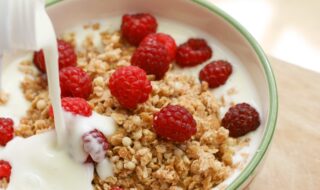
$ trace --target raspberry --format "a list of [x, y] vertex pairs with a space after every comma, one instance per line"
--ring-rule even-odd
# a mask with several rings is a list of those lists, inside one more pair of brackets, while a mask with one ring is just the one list
[[204, 39], [195, 39], [191, 38], [186, 42], [180, 45], [177, 49], [176, 61], [179, 66], [185, 67], [194, 66], [202, 63], [211, 58], [212, 54], [212, 50]]
[[256, 129], [257, 129], [260, 124], [260, 122], [259, 113], [252, 107], [249, 104], [245, 103], [241, 103], [231, 107], [225, 115], [223, 119], [222, 120], [222, 126], [229, 130], [231, 138], [232, 137], [239, 137], [244, 135]]
[[206, 65], [200, 72], [199, 77], [201, 81], [205, 81], [208, 82], [210, 88], [214, 88], [219, 86], [225, 84], [225, 83], [231, 74], [232, 72], [232, 67], [230, 63], [226, 61], [220, 60], [218, 61], [214, 61]]
[[86, 160], [84, 161], [85, 165], [87, 163], [93, 163], [94, 162], [92, 158], [90, 157], [92, 156], [88, 156]]
[[132, 14], [132, 15], [127, 14], [122, 17], [122, 21], [121, 28], [122, 35], [129, 43], [133, 45], [138, 46], [141, 41], [142, 41], [144, 37], [151, 33], [155, 33], [158, 25], [156, 19], [151, 15], [147, 13], [140, 13], [136, 14]]
[[142, 46], [139, 46], [134, 53], [131, 59], [131, 64], [139, 67], [146, 71], [147, 74], [151, 74], [155, 75], [157, 79], [159, 79], [163, 78], [166, 72], [168, 71], [170, 63], [170, 57], [168, 52], [165, 46], [164, 45], [154, 41], [150, 41], [149, 43]]
[[96, 129], [86, 133], [82, 136], [84, 151], [89, 154], [93, 161], [98, 162], [102, 161], [105, 157], [105, 155], [108, 149], [109, 145], [109, 144], [106, 138], [102, 132]]
[[13, 120], [9, 118], [4, 118], [0, 117], [0, 145], [4, 146], [13, 138], [14, 134], [14, 130], [13, 126], [14, 124]]
[[[66, 97], [64, 98], [62, 98], [62, 106], [64, 110], [65, 111], [70, 112], [76, 115], [80, 115], [88, 117], [92, 115], [92, 109], [85, 99], [80, 98]], [[49, 113], [49, 114], [52, 118], [54, 115], [52, 106], [50, 106]]]
[[140, 46], [144, 46], [150, 44], [148, 43], [153, 43], [157, 42], [164, 45], [166, 48], [168, 52], [170, 62], [174, 60], [176, 55], [176, 44], [174, 39], [169, 35], [162, 33], [153, 33], [155, 34], [150, 34], [144, 38], [142, 42], [141, 41]]
[[[77, 57], [75, 52], [73, 48], [69, 43], [62, 40], [57, 40], [58, 46], [59, 59], [58, 60], [59, 65], [59, 69], [70, 66], [76, 66], [77, 62]], [[41, 71], [44, 73], [46, 73], [46, 69], [44, 55], [43, 50], [41, 50], [39, 51], [34, 53], [33, 61], [34, 63], [39, 69]]]
[[10, 181], [11, 171], [11, 166], [9, 162], [2, 160], [0, 160], [0, 180], [5, 179], [6, 179], [7, 183], [8, 182]]
[[135, 66], [126, 66], [117, 69], [112, 75], [109, 80], [109, 87], [112, 95], [115, 96], [119, 103], [124, 107], [130, 109], [135, 109], [138, 104], [147, 101], [152, 90], [152, 87], [150, 82], [147, 78], [145, 71]]
[[153, 126], [156, 132], [159, 136], [167, 139], [173, 141], [182, 142], [187, 140], [191, 138], [191, 136], [195, 134], [197, 130], [196, 126], [196, 122], [193, 117], [191, 113], [183, 107], [178, 105], [170, 105], [163, 108], [158, 112], [154, 115], [153, 124]]
[[92, 83], [92, 81], [90, 77], [85, 71], [80, 68], [76, 67], [66, 67], [62, 69], [61, 69], [59, 73], [60, 82], [61, 94], [62, 97], [77, 97], [86, 99], [89, 97], [93, 90]]

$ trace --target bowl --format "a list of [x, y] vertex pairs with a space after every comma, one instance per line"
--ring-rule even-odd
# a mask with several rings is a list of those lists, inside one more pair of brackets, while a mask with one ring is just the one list
[[[120, 16], [125, 13], [140, 12], [148, 12], [164, 19], [179, 23], [192, 28], [195, 28], [208, 36], [212, 37], [219, 48], [236, 58], [239, 63], [247, 72], [248, 77], [250, 78], [257, 94], [257, 98], [260, 104], [261, 125], [259, 129], [248, 136], [253, 140], [244, 151], [248, 152], [249, 156], [242, 169], [233, 173], [228, 179], [216, 187], [231, 190], [244, 188], [253, 179], [259, 168], [270, 144], [276, 125], [278, 105], [277, 92], [276, 84], [270, 64], [264, 52], [256, 41], [237, 21], [208, 1], [204, 0], [194, 0], [190, 1], [180, 0], [156, 0], [152, 1], [144, 0], [93, 0], [89, 1], [85, 0], [61, 1], [57, 0], [49, 0], [47, 3], [49, 16], [50, 16], [56, 29], [56, 33], [59, 34], [72, 26], [82, 24], [86, 21], [94, 20], [112, 17]], [[240, 80], [239, 86], [243, 85]], [[119, 17], [117, 22], [120, 22]], [[197, 32], [189, 34], [196, 34]]]

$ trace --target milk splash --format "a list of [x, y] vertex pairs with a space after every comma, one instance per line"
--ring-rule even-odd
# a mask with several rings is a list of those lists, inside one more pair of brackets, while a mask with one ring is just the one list
[[4, 149], [0, 151], [0, 158], [9, 161], [12, 167], [12, 170], [7, 190], [50, 190], [67, 189], [88, 190], [92, 189], [91, 181], [93, 178], [93, 164], [80, 164], [76, 162], [62, 149], [56, 146], [56, 135], [54, 131], [50, 131], [44, 133], [35, 135], [27, 138], [16, 137], [6, 145]]

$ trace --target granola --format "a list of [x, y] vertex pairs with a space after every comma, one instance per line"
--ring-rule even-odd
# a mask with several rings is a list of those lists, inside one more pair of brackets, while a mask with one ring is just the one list
[[3, 91], [0, 90], [0, 105], [3, 105], [7, 103], [9, 98], [9, 95]]
[[[130, 111], [122, 108], [114, 97], [112, 97], [107, 86], [110, 75], [119, 67], [129, 65], [131, 56], [135, 49], [120, 38], [120, 31], [109, 33], [105, 31], [100, 33], [101, 43], [98, 48], [93, 42], [92, 37], [88, 36], [82, 44], [75, 44], [76, 33], [63, 34], [63, 39], [70, 42], [77, 48], [78, 66], [85, 70], [93, 79], [93, 91], [88, 101], [95, 111], [101, 114], [112, 117], [116, 122], [118, 126], [117, 132], [108, 138], [111, 145], [107, 155], [113, 164], [114, 175], [104, 180], [95, 175], [93, 185], [96, 190], [107, 190], [114, 186], [120, 186], [125, 189], [136, 190], [162, 189], [166, 190], [201, 189], [208, 190], [220, 183], [228, 177], [233, 167], [232, 158], [233, 152], [232, 147], [235, 143], [233, 139], [229, 138], [228, 131], [220, 125], [219, 114], [219, 105], [214, 96], [209, 90], [206, 82], [200, 83], [191, 76], [169, 72], [162, 80], [156, 81], [154, 76], [150, 75], [147, 77], [152, 81], [153, 91], [148, 101], [138, 106], [136, 110]], [[22, 118], [19, 129], [15, 131], [16, 135], [26, 137], [34, 135], [54, 128], [53, 120], [48, 115], [50, 103], [48, 96], [46, 79], [40, 74], [34, 71], [32, 62], [25, 61], [21, 63], [21, 71], [25, 74], [25, 78], [21, 85], [25, 97], [31, 104], [26, 116]], [[184, 106], [194, 117], [197, 123], [197, 133], [191, 139], [184, 143], [175, 143], [158, 138], [152, 127], [153, 114], [168, 104]], [[101, 27], [97, 24], [83, 26], [97, 30]]]

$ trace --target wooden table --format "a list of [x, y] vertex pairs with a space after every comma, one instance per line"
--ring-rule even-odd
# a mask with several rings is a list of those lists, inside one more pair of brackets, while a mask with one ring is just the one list
[[276, 76], [279, 93], [279, 113], [277, 126], [272, 144], [265, 161], [264, 165], [259, 173], [248, 189], [253, 190], [320, 190], [320, 74], [302, 69], [293, 65], [271, 58], [271, 62]]

